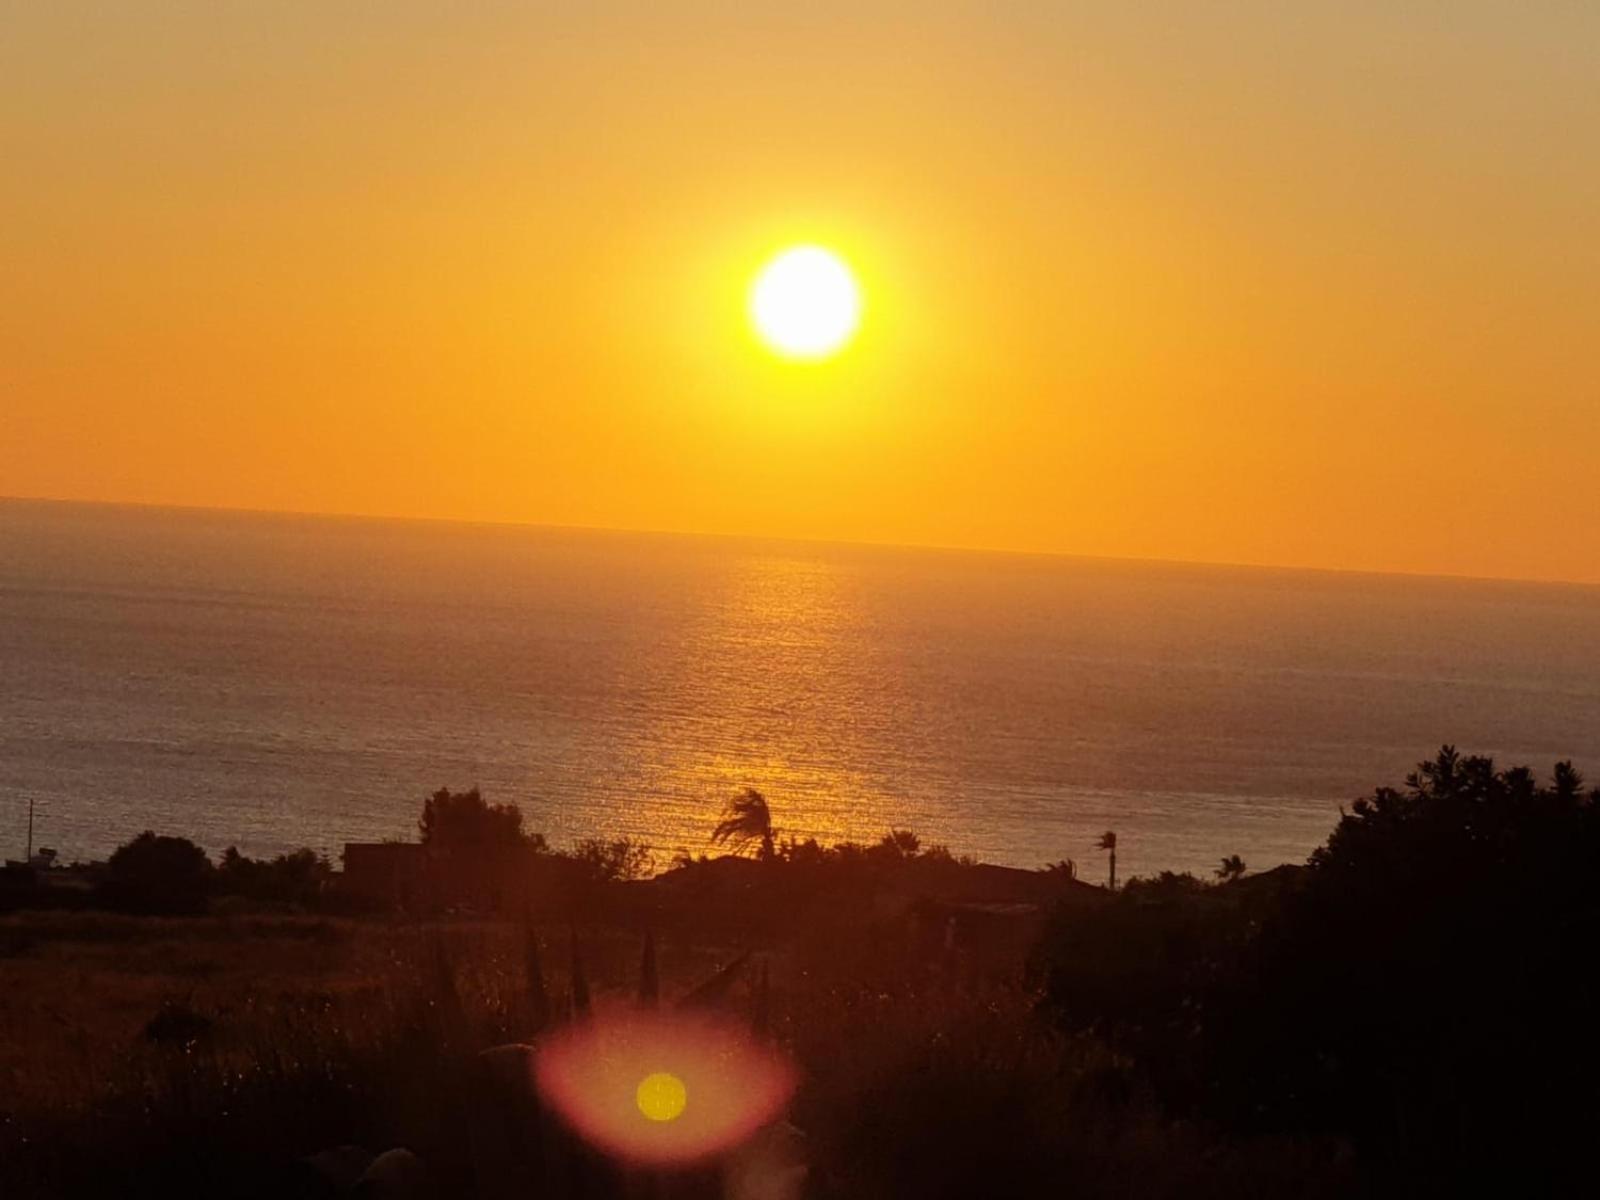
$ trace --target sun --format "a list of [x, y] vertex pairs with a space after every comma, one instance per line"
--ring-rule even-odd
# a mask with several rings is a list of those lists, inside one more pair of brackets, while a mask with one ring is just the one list
[[641, 1113], [651, 1121], [660, 1122], [672, 1121], [682, 1114], [687, 1102], [687, 1090], [680, 1078], [668, 1072], [655, 1072], [645, 1077], [639, 1084], [636, 1091], [636, 1103]]
[[787, 249], [770, 261], [757, 276], [750, 293], [750, 314], [754, 325], [763, 340], [776, 352], [795, 359], [820, 359], [833, 355], [848, 343], [860, 323], [862, 297], [850, 269], [838, 256], [821, 246], [805, 245]]

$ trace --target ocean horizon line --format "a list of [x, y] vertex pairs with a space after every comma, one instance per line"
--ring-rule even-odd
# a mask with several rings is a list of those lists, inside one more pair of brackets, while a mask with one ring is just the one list
[[286, 509], [8, 494], [0, 496], [0, 504], [10, 504], [280, 519], [458, 527], [713, 541], [748, 544], [1052, 560], [1086, 564], [1194, 568], [1269, 574], [1296, 574], [1472, 584], [1548, 587], [1600, 592], [1600, 581], [1559, 577], [1503, 576], [1262, 562], [1101, 554], [994, 546], [884, 541], [731, 531], [593, 525], [502, 519], [306, 509]]

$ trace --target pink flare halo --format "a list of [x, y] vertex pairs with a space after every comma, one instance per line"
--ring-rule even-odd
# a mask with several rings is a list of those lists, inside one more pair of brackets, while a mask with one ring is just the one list
[[[584, 1139], [613, 1156], [635, 1165], [685, 1166], [730, 1151], [780, 1115], [797, 1085], [797, 1071], [779, 1049], [757, 1042], [743, 1026], [701, 1014], [630, 1011], [604, 1013], [556, 1032], [541, 1044], [534, 1061], [534, 1079], [541, 1099]], [[639, 1087], [648, 1077], [664, 1073], [681, 1081], [685, 1096], [681, 1111], [670, 1120], [652, 1119], [640, 1108]]]

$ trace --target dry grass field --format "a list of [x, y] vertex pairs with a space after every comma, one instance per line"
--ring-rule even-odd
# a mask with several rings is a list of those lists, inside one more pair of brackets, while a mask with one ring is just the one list
[[[38, 912], [0, 916], [0, 1109], [14, 1116], [81, 1108], [109, 1088], [122, 1088], [176, 1051], [235, 1059], [287, 1041], [330, 1038], [360, 1043], [385, 1037], [428, 999], [444, 955], [465, 1011], [475, 1014], [485, 1033], [519, 1037], [516, 1016], [526, 977], [523, 929], [513, 924], [482, 921], [409, 923], [319, 916], [242, 915], [193, 918], [136, 917], [96, 912]], [[583, 958], [597, 994], [627, 991], [638, 971], [640, 944], [637, 934], [589, 929], [582, 936]], [[658, 953], [665, 988], [681, 990], [717, 968], [719, 950], [664, 943]], [[567, 989], [569, 932], [540, 930], [551, 994]]]
[[[523, 927], [498, 921], [424, 922], [250, 914], [183, 919], [44, 913], [0, 918], [0, 1165], [13, 1196], [121, 1195], [131, 1178], [183, 1194], [292, 1195], [275, 1172], [317, 1150], [344, 1143], [417, 1149], [456, 1196], [490, 1193], [465, 1147], [481, 1114], [470, 1071], [476, 1050], [527, 1036], [531, 1000]], [[1095, 1196], [1233, 1196], [1241, 1193], [1323, 1195], [1332, 1182], [1327, 1151], [1297, 1144], [1235, 1144], [1163, 1119], [1130, 1082], [1125, 1066], [1094, 1040], [1064, 1038], [1039, 1021], [1018, 964], [931, 962], [877, 933], [824, 931], [767, 950], [772, 1031], [803, 1072], [789, 1118], [807, 1134], [811, 1194], [843, 1196], [1033, 1194], [1033, 1181], [1073, 1179], [1077, 1194]], [[581, 930], [584, 965], [597, 1005], [630, 1000], [639, 974], [641, 935], [629, 928]], [[739, 948], [667, 937], [657, 947], [663, 997], [670, 1000], [711, 977]], [[569, 990], [569, 929], [538, 929], [546, 992], [557, 1006]], [[756, 999], [749, 971], [723, 997], [730, 1011], [749, 1013]]]

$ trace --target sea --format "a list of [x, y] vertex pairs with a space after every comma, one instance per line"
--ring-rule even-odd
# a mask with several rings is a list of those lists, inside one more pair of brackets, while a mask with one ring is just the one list
[[1170, 870], [1207, 874], [1233, 853], [1255, 870], [1306, 859], [1353, 798], [1392, 784], [1445, 743], [1540, 771], [1568, 757], [1600, 782], [1600, 588], [1593, 587], [491, 525], [0, 501], [0, 849], [20, 858], [33, 805], [34, 840], [67, 860], [95, 860], [146, 828], [260, 856], [308, 846], [336, 857], [345, 842], [414, 837], [423, 798], [436, 789], [480, 787], [490, 800], [511, 802], [557, 847], [587, 837], [643, 839], [665, 864], [679, 849], [700, 853], [725, 801], [744, 786], [764, 792], [783, 835], [872, 842], [893, 827], [986, 861], [1028, 868], [1071, 859], [1084, 879], [1104, 878], [1103, 831], [1117, 832], [1119, 877]]

